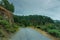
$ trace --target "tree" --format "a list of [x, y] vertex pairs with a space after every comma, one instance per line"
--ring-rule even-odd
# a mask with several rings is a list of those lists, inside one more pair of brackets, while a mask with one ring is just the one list
[[54, 21], [49, 17], [39, 15], [35, 15], [25, 16], [20, 16], [14, 15], [14, 22], [22, 24], [21, 23], [24, 25], [29, 25], [27, 26], [31, 25], [35, 26], [40, 25], [44, 25], [50, 23], [54, 23]]
[[12, 12], [14, 12], [14, 6], [11, 2], [10, 4], [8, 0], [2, 0], [1, 2], [0, 0], [0, 5], [7, 9], [8, 10]]

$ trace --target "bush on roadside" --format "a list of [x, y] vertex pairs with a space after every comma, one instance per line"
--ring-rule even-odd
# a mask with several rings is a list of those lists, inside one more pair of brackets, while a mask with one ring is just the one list
[[18, 26], [15, 24], [13, 24], [12, 28], [11, 26], [7, 20], [0, 20], [0, 25], [2, 25], [5, 31], [6, 30], [9, 34], [9, 32], [13, 33], [17, 31], [18, 30]]
[[1, 15], [0, 18], [1, 21], [3, 19]]
[[53, 29], [51, 30], [52, 29], [48, 30], [48, 33], [56, 37], [60, 37], [60, 30]]
[[56, 25], [54, 24], [45, 24], [47, 25], [43, 25], [36, 27], [43, 30], [56, 37], [60, 37], [60, 31]]
[[7, 25], [10, 23], [8, 21], [4, 20], [0, 20], [0, 25], [4, 25], [2, 26]]

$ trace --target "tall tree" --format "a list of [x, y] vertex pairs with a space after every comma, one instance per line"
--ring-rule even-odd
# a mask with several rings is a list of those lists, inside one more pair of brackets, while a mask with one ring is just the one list
[[0, 0], [0, 5], [7, 9], [8, 10], [12, 12], [14, 12], [14, 5], [7, 0], [2, 0], [1, 2]]

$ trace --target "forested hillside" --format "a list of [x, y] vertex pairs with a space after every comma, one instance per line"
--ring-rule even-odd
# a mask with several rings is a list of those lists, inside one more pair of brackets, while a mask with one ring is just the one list
[[33, 25], [35, 26], [40, 25], [44, 25], [50, 23], [54, 23], [54, 22], [50, 17], [38, 15], [34, 15], [24, 16], [18, 16], [14, 15], [14, 21], [17, 23], [19, 23], [26, 26]]

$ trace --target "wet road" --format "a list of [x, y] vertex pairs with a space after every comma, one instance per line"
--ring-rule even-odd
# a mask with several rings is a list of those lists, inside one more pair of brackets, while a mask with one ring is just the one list
[[19, 30], [10, 40], [52, 40], [47, 37], [34, 30], [30, 28], [23, 28]]

